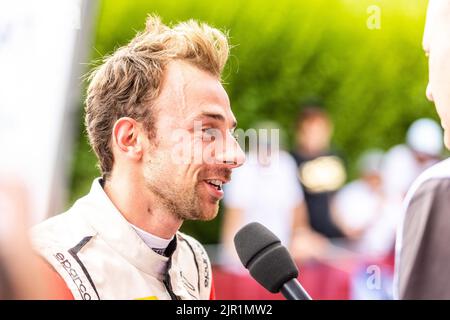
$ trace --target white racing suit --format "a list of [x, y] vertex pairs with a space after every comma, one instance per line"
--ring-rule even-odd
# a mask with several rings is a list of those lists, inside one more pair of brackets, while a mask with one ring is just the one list
[[193, 238], [178, 232], [167, 249], [173, 251], [168, 258], [158, 254], [146, 245], [109, 199], [102, 188], [100, 179], [96, 179], [93, 183], [90, 193], [76, 202], [68, 211], [47, 220], [34, 227], [32, 231], [33, 246], [58, 273], [64, 280], [75, 299], [91, 300], [98, 299], [210, 299], [212, 278], [210, 261], [203, 247]]

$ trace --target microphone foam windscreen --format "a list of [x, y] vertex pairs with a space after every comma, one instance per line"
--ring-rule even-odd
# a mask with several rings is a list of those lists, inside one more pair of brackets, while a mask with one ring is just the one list
[[234, 239], [236, 250], [240, 259], [243, 264], [249, 271], [253, 278], [269, 291], [273, 293], [278, 292], [284, 283], [298, 276], [298, 270], [295, 264], [286, 248], [282, 246], [280, 240], [269, 230], [261, 224], [254, 222], [242, 228], [236, 235]]

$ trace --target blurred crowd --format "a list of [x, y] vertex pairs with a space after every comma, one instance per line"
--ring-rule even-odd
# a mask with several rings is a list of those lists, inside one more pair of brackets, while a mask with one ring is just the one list
[[[231, 272], [244, 272], [234, 249], [233, 242], [234, 234], [248, 222], [257, 221], [269, 227], [289, 250], [300, 266], [320, 262], [332, 265], [350, 257], [355, 261], [388, 261], [393, 268], [396, 230], [402, 210], [402, 201], [413, 180], [427, 168], [440, 161], [443, 150], [442, 130], [434, 120], [425, 118], [417, 120], [411, 124], [406, 134], [404, 143], [394, 146], [386, 151], [379, 149], [368, 149], [359, 156], [357, 177], [346, 184], [347, 178], [345, 157], [332, 146], [333, 123], [324, 109], [318, 105], [302, 107], [295, 125], [296, 148], [290, 152], [281, 148], [279, 153], [263, 158], [254, 150], [247, 153], [247, 162], [233, 173], [233, 181], [226, 186], [224, 202], [225, 207], [220, 264]], [[366, 277], [358, 290], [358, 275], [354, 274], [356, 289], [352, 298], [371, 298], [371, 293], [364, 289]], [[273, 123], [262, 123], [265, 129], [281, 128]], [[377, 298], [391, 298], [390, 292], [383, 294]], [[386, 278], [391, 279], [392, 271], [391, 267]]]

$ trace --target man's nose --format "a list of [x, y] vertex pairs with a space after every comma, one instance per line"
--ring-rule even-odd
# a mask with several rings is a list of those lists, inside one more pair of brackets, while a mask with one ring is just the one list
[[426, 90], [426, 95], [428, 100], [432, 102], [434, 102], [434, 100], [431, 89], [430, 83], [428, 83]]
[[227, 137], [224, 149], [221, 154], [217, 155], [217, 162], [225, 164], [232, 169], [241, 166], [245, 161], [245, 154], [239, 144], [230, 132], [230, 134]]

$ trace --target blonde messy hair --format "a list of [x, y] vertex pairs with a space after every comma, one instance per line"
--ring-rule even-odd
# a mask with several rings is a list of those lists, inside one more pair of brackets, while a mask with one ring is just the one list
[[129, 44], [120, 48], [111, 55], [105, 58], [100, 66], [93, 71], [89, 78], [90, 82], [87, 90], [85, 123], [90, 143], [98, 158], [100, 169], [104, 178], [108, 178], [112, 170], [114, 160], [111, 145], [111, 134], [114, 123], [121, 117], [131, 117], [143, 124], [152, 139], [155, 135], [154, 125], [156, 114], [152, 105], [159, 94], [165, 66], [172, 60], [181, 60], [187, 62], [220, 78], [222, 72], [228, 58], [229, 48], [227, 37], [220, 31], [205, 24], [190, 20], [171, 27], [163, 24], [158, 16], [151, 15], [147, 18], [145, 31], [136, 35]]

